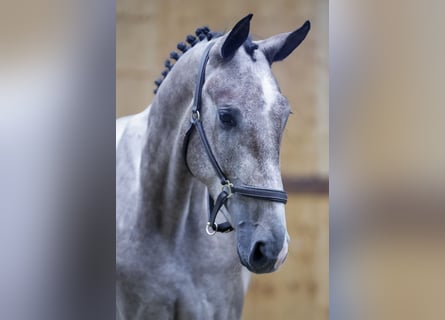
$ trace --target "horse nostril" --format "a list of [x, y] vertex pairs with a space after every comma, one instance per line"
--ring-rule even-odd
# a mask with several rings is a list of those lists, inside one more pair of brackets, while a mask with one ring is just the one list
[[254, 243], [254, 244], [250, 252], [248, 260], [248, 264], [247, 266], [250, 271], [257, 273], [265, 273], [273, 271], [277, 258], [273, 250], [274, 248], [273, 243], [268, 242], [264, 241], [258, 241]]
[[265, 243], [260, 241], [254, 245], [254, 247], [251, 256], [251, 263], [254, 265], [260, 265], [264, 264], [267, 260], [267, 258], [265, 255], [264, 248], [265, 250]]

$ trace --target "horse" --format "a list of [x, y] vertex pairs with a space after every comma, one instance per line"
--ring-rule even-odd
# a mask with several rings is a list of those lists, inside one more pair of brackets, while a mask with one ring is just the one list
[[280, 168], [280, 147], [284, 128], [291, 111], [288, 101], [282, 94], [271, 70], [272, 63], [283, 60], [304, 40], [310, 29], [309, 20], [294, 31], [276, 35], [254, 42], [249, 34], [251, 15], [241, 18], [228, 33], [213, 32], [207, 27], [197, 28], [196, 36], [190, 35], [176, 46], [180, 52], [172, 52], [160, 79], [156, 80], [154, 100], [142, 113], [117, 119], [116, 125], [116, 319], [128, 320], [151, 319], [240, 319], [251, 272], [256, 273], [268, 273], [277, 270], [284, 262], [287, 256], [289, 236], [286, 229], [285, 206], [287, 195], [283, 190]]

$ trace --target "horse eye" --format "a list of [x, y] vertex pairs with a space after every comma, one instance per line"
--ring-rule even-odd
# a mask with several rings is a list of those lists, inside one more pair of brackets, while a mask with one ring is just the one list
[[232, 127], [236, 126], [236, 121], [234, 117], [231, 113], [226, 110], [222, 111], [219, 112], [219, 118], [221, 122], [223, 125]]

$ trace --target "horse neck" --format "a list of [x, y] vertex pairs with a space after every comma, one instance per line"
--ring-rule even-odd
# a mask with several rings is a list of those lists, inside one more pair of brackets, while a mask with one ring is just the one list
[[206, 218], [195, 215], [188, 216], [190, 212], [202, 212], [205, 216], [206, 197], [202, 197], [206, 192], [205, 186], [198, 181], [187, 171], [182, 154], [182, 145], [185, 132], [188, 128], [191, 114], [191, 104], [200, 56], [198, 47], [198, 52], [182, 57], [176, 64], [162, 84], [151, 106], [147, 126], [147, 138], [141, 158], [141, 168], [142, 206], [145, 227], [162, 234], [169, 239], [173, 239], [183, 231], [186, 223], [191, 226], [204, 223]]

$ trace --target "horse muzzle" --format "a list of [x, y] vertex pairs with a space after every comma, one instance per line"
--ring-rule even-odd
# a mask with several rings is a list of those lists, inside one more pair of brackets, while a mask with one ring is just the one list
[[256, 235], [247, 250], [243, 249], [243, 245], [242, 241], [243, 237], [239, 238], [238, 249], [238, 253], [241, 263], [250, 271], [257, 274], [274, 272], [283, 264], [287, 256], [288, 250], [288, 237], [286, 232], [282, 232], [284, 233], [274, 237], [272, 234], [260, 236]]

